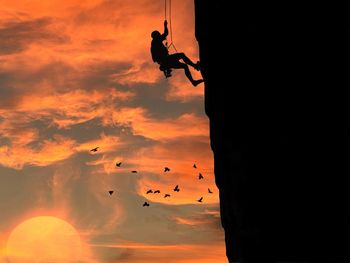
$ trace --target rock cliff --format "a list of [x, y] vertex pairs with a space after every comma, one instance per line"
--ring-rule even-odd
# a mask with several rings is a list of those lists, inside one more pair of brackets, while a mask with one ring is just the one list
[[[313, 11], [298, 5], [281, 2], [275, 5], [268, 5], [264, 2], [258, 5], [250, 1], [225, 1], [195, 0], [196, 37], [199, 44], [201, 70], [205, 83], [205, 109], [210, 121], [210, 132], [211, 146], [214, 154], [215, 180], [220, 192], [220, 204], [222, 224], [225, 231], [227, 255], [230, 262], [274, 262], [278, 261], [337, 262], [343, 262], [345, 245], [332, 242], [336, 240], [335, 232], [345, 230], [327, 226], [328, 213], [336, 214], [325, 191], [335, 185], [331, 180], [321, 179], [324, 173], [332, 174], [334, 161], [327, 151], [332, 143], [321, 128], [324, 108], [320, 100], [320, 92], [315, 90], [315, 72], [309, 68], [315, 65], [314, 43], [311, 39], [313, 21], [307, 17]], [[325, 242], [330, 237], [333, 241]]]

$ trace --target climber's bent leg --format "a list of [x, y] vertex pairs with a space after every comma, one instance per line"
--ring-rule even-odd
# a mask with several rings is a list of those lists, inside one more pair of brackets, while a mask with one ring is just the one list
[[173, 63], [171, 66], [171, 68], [178, 69], [182, 69], [180, 68], [184, 69], [186, 77], [190, 80], [193, 86], [197, 86], [199, 84], [203, 82], [203, 80], [194, 80], [189, 69], [188, 65], [180, 62], [176, 62], [178, 63]]

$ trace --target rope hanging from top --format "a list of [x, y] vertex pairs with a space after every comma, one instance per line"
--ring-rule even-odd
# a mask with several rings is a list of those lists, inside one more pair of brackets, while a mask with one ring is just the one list
[[167, 0], [165, 0], [165, 9], [164, 20], [168, 19], [167, 18]]
[[[170, 36], [170, 40], [171, 42], [169, 46], [167, 42], [166, 41], [166, 45], [168, 49], [172, 46], [173, 46], [173, 47], [176, 53], [177, 52], [178, 52], [173, 41], [172, 30], [172, 4], [171, 0], [169, 0], [169, 21]], [[168, 0], [165, 0], [165, 11], [164, 20], [167, 20], [167, 2]]]

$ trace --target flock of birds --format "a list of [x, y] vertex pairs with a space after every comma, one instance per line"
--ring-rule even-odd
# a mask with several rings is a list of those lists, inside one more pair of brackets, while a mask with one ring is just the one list
[[[154, 190], [150, 189], [145, 193], [148, 194], [152, 193], [155, 194], [159, 194], [161, 193], [160, 190]], [[179, 185], [176, 185], [174, 189], [172, 190], [175, 192], [179, 192], [180, 190]], [[170, 172], [171, 169], [168, 167], [164, 167], [164, 172]], [[99, 147], [96, 147], [90, 150], [92, 152], [97, 152]], [[151, 206], [150, 205], [149, 203], [145, 201], [143, 205], [143, 207]], [[198, 178], [200, 180], [204, 179], [204, 177], [200, 172]], [[203, 201], [203, 197], [201, 197], [197, 200], [196, 200], [197, 202], [202, 203]], [[116, 167], [121, 167], [122, 163], [123, 162], [117, 162], [116, 165]], [[165, 193], [164, 198], [172, 197], [171, 196], [171, 195], [167, 193]], [[115, 192], [113, 190], [111, 190], [107, 192], [111, 195]], [[213, 194], [213, 192], [208, 187], [208, 192], [209, 194]], [[198, 169], [197, 168], [196, 164], [193, 164], [193, 168], [196, 169]], [[132, 170], [131, 173], [137, 173], [137, 171], [136, 170]]]

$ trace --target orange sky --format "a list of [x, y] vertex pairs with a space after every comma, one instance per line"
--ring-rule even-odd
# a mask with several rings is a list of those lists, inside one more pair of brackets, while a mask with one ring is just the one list
[[[0, 213], [0, 262], [5, 262], [8, 239], [18, 225], [33, 217], [49, 215], [65, 221], [77, 231], [83, 243], [82, 262], [167, 262], [174, 263], [225, 262], [223, 234], [220, 224], [217, 188], [214, 181], [212, 154], [209, 143], [208, 120], [204, 113], [203, 96], [203, 84], [193, 88], [181, 71], [175, 71], [171, 79], [166, 79], [151, 60], [150, 49], [150, 34], [154, 29], [163, 30], [164, 1], [144, 0], [129, 1], [115, 0], [62, 1], [16, 0], [2, 0], [0, 5], [0, 209], [6, 213]], [[178, 50], [186, 53], [193, 61], [198, 61], [198, 48], [194, 36], [194, 9], [192, 0], [172, 1], [173, 38]], [[146, 194], [147, 189], [159, 189], [161, 194]], [[172, 190], [178, 184], [181, 190], [178, 194]], [[172, 169], [168, 174], [163, 171], [166, 165]], [[141, 207], [144, 201], [150, 202], [150, 207]], [[114, 164], [120, 160], [123, 165], [118, 169]], [[203, 173], [204, 180], [198, 180], [198, 173]], [[23, 235], [38, 233], [24, 230]], [[170, 198], [163, 198], [164, 193], [172, 194]], [[93, 153], [89, 150], [98, 146], [98, 151]], [[111, 197], [108, 193], [109, 189], [116, 191]], [[195, 201], [203, 196], [203, 204]], [[138, 174], [132, 174], [130, 170], [137, 170]], [[208, 187], [215, 193], [209, 194]], [[193, 72], [196, 79], [199, 72]], [[193, 163], [199, 167], [194, 170]]]

